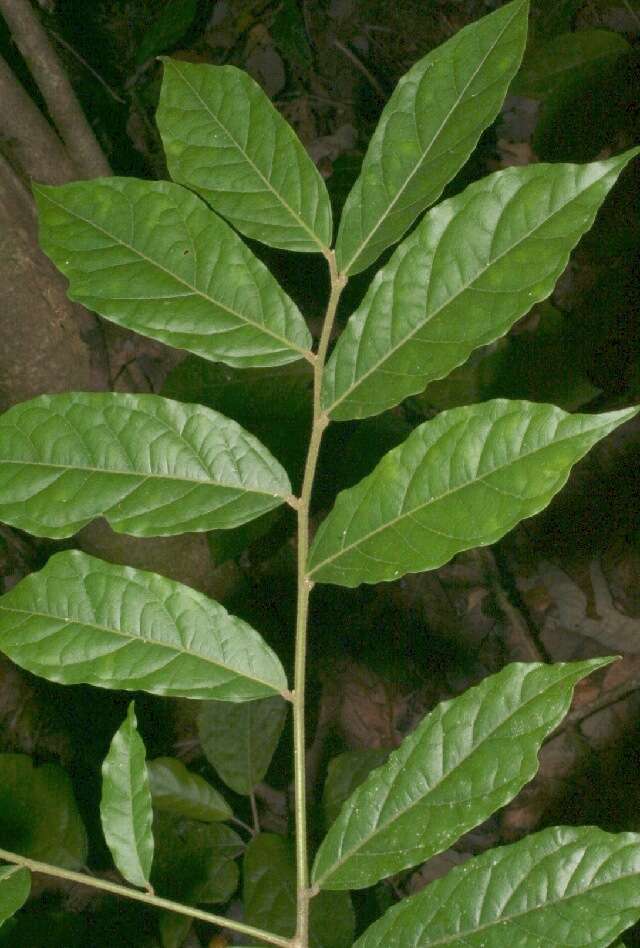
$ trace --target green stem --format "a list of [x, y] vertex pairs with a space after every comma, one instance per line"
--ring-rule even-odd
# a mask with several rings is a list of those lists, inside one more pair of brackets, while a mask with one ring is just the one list
[[307, 563], [309, 547], [309, 521], [311, 496], [323, 434], [330, 420], [321, 409], [321, 388], [327, 352], [340, 296], [346, 283], [346, 278], [338, 274], [333, 251], [327, 253], [330, 271], [331, 291], [314, 366], [313, 415], [311, 432], [298, 511], [298, 558], [294, 685], [293, 703], [295, 812], [297, 891], [297, 925], [294, 945], [298, 948], [308, 948], [309, 920], [309, 884], [307, 832], [306, 793], [305, 688], [306, 678], [307, 629], [310, 594], [314, 584], [307, 575]]
[[47, 864], [0, 849], [0, 859], [12, 864], [24, 867], [34, 872], [56, 877], [138, 901], [159, 909], [173, 912], [228, 929], [282, 948], [293, 948], [292, 940], [272, 934], [245, 924], [186, 905], [162, 898], [140, 890], [134, 889], [100, 878], [87, 875]]

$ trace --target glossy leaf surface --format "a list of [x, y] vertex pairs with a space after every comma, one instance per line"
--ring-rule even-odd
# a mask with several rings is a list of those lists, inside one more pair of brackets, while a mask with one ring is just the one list
[[365, 156], [361, 173], [345, 203], [336, 245], [339, 270], [352, 275], [372, 264], [383, 250], [401, 238], [419, 214], [435, 201], [472, 152], [482, 132], [498, 114], [510, 82], [519, 67], [526, 40], [528, 7], [526, 0], [516, 0], [461, 30], [451, 39], [416, 63], [400, 82], [384, 109]]
[[218, 701], [207, 702], [201, 706], [198, 721], [198, 729], [201, 745], [207, 758], [225, 784], [240, 795], [249, 795], [265, 775], [282, 733], [287, 713], [287, 703], [279, 696], [237, 705], [224, 704]]
[[233, 814], [231, 808], [218, 791], [199, 775], [188, 770], [179, 758], [161, 757], [148, 762], [148, 770], [153, 806], [159, 810], [173, 812], [188, 818], [205, 822], [214, 822], [228, 820]]
[[348, 800], [321, 845], [313, 867], [312, 882], [324, 889], [355, 889], [369, 886], [392, 874], [421, 863], [452, 845], [457, 839], [510, 801], [538, 770], [537, 752], [546, 736], [559, 724], [570, 706], [574, 685], [583, 677], [612, 661], [607, 658], [567, 664], [512, 664], [460, 696], [438, 705], [390, 756], [386, 764], [373, 771]]
[[73, 393], [41, 397], [15, 406], [0, 417], [0, 519], [35, 535], [56, 538], [69, 537], [95, 518], [103, 515], [117, 532], [143, 536], [164, 536], [240, 525], [282, 504], [292, 490], [286, 472], [259, 441], [231, 420], [203, 406], [186, 405], [156, 396], [107, 393]]
[[536, 948], [543, 945], [565, 948], [604, 948], [613, 942], [617, 935], [640, 917], [640, 836], [631, 833], [609, 834], [593, 827], [552, 827], [514, 844], [495, 849], [469, 861], [391, 909], [356, 941], [354, 948], [423, 948], [462, 944], [479, 948]]
[[42, 571], [30, 574], [0, 600], [0, 649], [20, 666], [41, 677], [64, 684], [84, 683], [107, 688], [144, 691], [167, 696], [243, 701], [278, 692], [287, 687], [284, 672], [278, 658], [251, 626], [226, 612], [223, 607], [194, 589], [152, 573], [111, 564], [76, 551], [54, 554]]
[[31, 874], [26, 868], [11, 865], [0, 867], [0, 926], [17, 912], [28, 899], [31, 888]]
[[148, 889], [154, 851], [154, 842], [152, 830], [152, 802], [146, 763], [146, 748], [138, 731], [134, 705], [131, 701], [126, 719], [114, 736], [102, 767], [102, 794], [100, 806], [101, 821], [105, 838], [117, 867], [125, 879], [136, 886]]
[[466, 360], [473, 350], [500, 337], [537, 302], [548, 296], [566, 266], [571, 250], [592, 224], [597, 211], [625, 165], [637, 153], [637, 149], [608, 160], [586, 165], [535, 165], [508, 168], [469, 186], [464, 192], [434, 208], [398, 248], [387, 265], [376, 275], [360, 307], [352, 316], [327, 365], [323, 386], [322, 405], [335, 420], [366, 417], [395, 405], [408, 396], [421, 392], [429, 382], [443, 377]]
[[41, 247], [70, 281], [69, 296], [110, 320], [142, 334], [210, 359], [242, 367], [279, 365], [300, 359], [312, 340], [299, 310], [234, 231], [189, 191], [169, 182], [152, 182], [126, 178], [112, 178], [53, 187], [34, 187], [39, 210]]
[[542, 510], [566, 482], [571, 468], [598, 441], [638, 412], [638, 408], [596, 415], [569, 415], [553, 406], [520, 401], [494, 400], [483, 404], [449, 410], [416, 428], [404, 444], [388, 453], [369, 476], [354, 487], [339, 494], [335, 506], [319, 528], [309, 555], [309, 572], [314, 580], [348, 586], [398, 579], [403, 574], [437, 568], [460, 551], [495, 542], [520, 521]]
[[18, 854], [68, 869], [77, 870], [86, 863], [88, 846], [86, 830], [75, 799], [72, 783], [65, 770], [53, 761], [36, 767], [28, 755], [7, 753], [0, 755], [0, 846]]
[[[254, 838], [248, 846], [244, 857], [244, 895], [245, 917], [247, 923], [279, 935], [292, 936], [296, 927], [296, 877], [294, 852], [290, 841], [280, 836], [263, 833]], [[355, 925], [355, 920], [349, 893], [320, 892], [310, 903], [309, 934], [309, 948], [351, 948]]]
[[275, 247], [308, 252], [325, 250], [331, 244], [332, 227], [330, 202], [323, 180], [295, 133], [273, 106], [262, 90], [248, 74], [232, 66], [211, 66], [166, 59], [157, 118], [171, 178], [196, 191], [220, 214], [229, 220], [242, 234]]

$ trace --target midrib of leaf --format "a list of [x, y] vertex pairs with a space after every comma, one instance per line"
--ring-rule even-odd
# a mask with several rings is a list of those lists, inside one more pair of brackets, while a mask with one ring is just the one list
[[[522, 912], [518, 912], [508, 915], [502, 915], [497, 919], [476, 927], [467, 929], [462, 933], [457, 932], [436, 941], [429, 941], [429, 947], [440, 945], [453, 944], [467, 936], [492, 928], [535, 913], [548, 907], [570, 902], [572, 899], [583, 898], [598, 889], [613, 885], [619, 881], [639, 876], [637, 871], [619, 875], [613, 880], [606, 881], [589, 887], [583, 891], [551, 900], [546, 900], [543, 904]], [[549, 854], [548, 858], [552, 858], [571, 846], [571, 843], [566, 843], [561, 849]], [[561, 943], [548, 938], [553, 945], [560, 945]], [[536, 937], [541, 938], [540, 934], [536, 932]], [[618, 851], [613, 855], [620, 855]], [[633, 844], [629, 844], [630, 849]], [[513, 892], [509, 898], [513, 897]]]
[[428, 158], [437, 138], [450, 120], [453, 113], [459, 106], [465, 93], [476, 77], [478, 73], [501, 40], [506, 31], [520, 11], [522, 4], [521, 3], [495, 40], [460, 93], [454, 105], [432, 136], [429, 146], [417, 163], [415, 167], [388, 206], [386, 210], [369, 234], [360, 244], [345, 267], [343, 273], [348, 274], [351, 267], [369, 243], [375, 234], [392, 212], [395, 205]]
[[[430, 314], [427, 319], [408, 332], [405, 336], [359, 377], [353, 381], [349, 388], [324, 410], [329, 414], [363, 384], [369, 376], [375, 372], [399, 350], [417, 335], [444, 310], [453, 304], [501, 260], [517, 249], [520, 245], [534, 236], [538, 230], [547, 225], [557, 215], [563, 212], [568, 206], [582, 197], [593, 187], [598, 184], [611, 172], [610, 168], [603, 175], [578, 194], [574, 195], [541, 222], [501, 253], [491, 259], [489, 263], [473, 276], [472, 280], [461, 286], [455, 294], [451, 296]], [[437, 340], [439, 344], [457, 345], [457, 341]], [[449, 223], [439, 238], [440, 243], [449, 227], [455, 218]], [[572, 248], [569, 248], [563, 260], [568, 260]], [[554, 238], [544, 239], [564, 239], [564, 235], [560, 235]], [[434, 344], [434, 340], [430, 340], [428, 344]], [[524, 286], [519, 292], [526, 290]], [[488, 289], [488, 293], [494, 292]]]
[[[322, 887], [322, 880], [334, 874], [355, 854], [359, 852], [369, 841], [384, 832], [398, 820], [415, 807], [420, 805], [424, 800], [446, 782], [455, 771], [463, 766], [472, 755], [476, 753], [483, 744], [491, 740], [500, 729], [505, 726], [508, 722], [547, 692], [555, 688], [569, 678], [576, 674], [570, 670], [567, 674], [557, 679], [551, 684], [515, 709], [484, 737], [482, 743], [475, 746], [456, 763], [456, 767], [448, 771], [435, 783], [430, 787], [425, 795], [412, 800], [409, 804], [394, 813], [392, 817], [383, 823], [377, 824], [375, 828], [359, 840], [346, 854], [342, 851], [340, 857], [323, 876], [315, 880], [315, 884]], [[392, 783], [386, 798], [393, 787]], [[396, 777], [402, 774], [401, 770]]]
[[204, 110], [233, 143], [243, 157], [262, 181], [268, 191], [272, 193], [279, 203], [283, 206], [299, 225], [316, 244], [321, 252], [326, 255], [329, 249], [320, 240], [315, 233], [272, 185], [259, 168], [253, 161], [245, 150], [228, 129], [210, 109], [195, 87], [189, 81], [173, 64], [170, 59], [165, 62], [171, 66], [179, 77], [191, 91], [200, 103]]
[[[84, 472], [132, 477], [137, 477], [144, 481], [158, 479], [163, 481], [191, 483], [205, 487], [210, 486], [237, 491], [241, 493], [259, 494], [271, 497], [287, 497], [285, 494], [275, 493], [255, 488], [229, 484], [221, 481], [205, 480], [180, 476], [134, 471], [128, 471], [94, 467], [83, 465], [69, 465], [57, 464], [41, 461], [23, 461], [8, 459], [0, 459], [0, 465], [15, 465], [23, 467], [42, 467], [55, 470]], [[133, 490], [137, 490], [140, 485], [136, 485]], [[42, 489], [46, 491], [50, 485]]]
[[[536, 449], [519, 455], [505, 464], [496, 467], [482, 475], [472, 480], [468, 480], [409, 510], [403, 511], [396, 517], [388, 521], [352, 543], [342, 548], [336, 553], [323, 560], [309, 572], [307, 576], [311, 576], [318, 570], [366, 542], [379, 533], [394, 526], [400, 521], [433, 504], [437, 503], [470, 486], [484, 482], [486, 478], [540, 452], [552, 447], [607, 427], [607, 423], [563, 438], [554, 440]], [[422, 527], [427, 531], [440, 535], [452, 540], [459, 538], [433, 529], [429, 527]], [[510, 495], [516, 499], [521, 500], [517, 495]], [[449, 434], [452, 429], [448, 430], [443, 437]]]
[[31, 616], [53, 620], [64, 623], [66, 628], [70, 625], [81, 626], [122, 637], [129, 643], [140, 642], [156, 647], [169, 650], [174, 656], [185, 655], [194, 658], [230, 672], [239, 676], [266, 686], [275, 691], [275, 685], [258, 677], [253, 673], [238, 671], [232, 667], [215, 661], [209, 657], [193, 651], [183, 646], [178, 647], [143, 636], [136, 637], [113, 627], [106, 627], [97, 623], [75, 618], [66, 618], [50, 613], [4, 606], [0, 602], [0, 611], [31, 617]]
[[[183, 285], [189, 292], [186, 296], [177, 298], [186, 298], [190, 295], [201, 297], [208, 303], [221, 309], [240, 321], [270, 336], [286, 348], [298, 352], [309, 361], [310, 352], [276, 333], [265, 325], [257, 322], [207, 294], [135, 247], [113, 234], [93, 221], [89, 220], [70, 210], [62, 204], [53, 200], [50, 196], [39, 191], [38, 193], [64, 212], [77, 220], [82, 222], [108, 238], [115, 244], [123, 247], [174, 280], [178, 284]], [[115, 302], [139, 301], [139, 298], [123, 298], [118, 297]], [[164, 296], [158, 298], [149, 296], [147, 300], [174, 298]], [[176, 330], [162, 330], [179, 334]], [[190, 334], [200, 334], [192, 330]]]
[[[147, 880], [147, 874], [143, 868], [140, 856], [140, 846], [141, 838], [134, 814], [134, 781], [133, 774], [131, 749], [129, 745], [127, 756], [128, 760], [127, 773], [129, 791], [127, 801], [127, 807], [131, 824], [133, 831], [135, 851], [135, 855], [139, 871], [143, 879]], [[128, 743], [131, 744], [131, 735], [130, 733]], [[130, 731], [131, 725], [127, 722]]]

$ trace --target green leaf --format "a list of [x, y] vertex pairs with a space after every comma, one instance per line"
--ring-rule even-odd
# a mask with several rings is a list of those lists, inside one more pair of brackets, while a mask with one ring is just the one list
[[76, 871], [86, 863], [88, 847], [86, 831], [75, 800], [72, 784], [66, 772], [56, 763], [47, 763], [36, 767], [30, 757], [20, 754], [0, 754], [0, 847], [33, 859]]
[[162, 52], [179, 41], [188, 30], [195, 17], [197, 10], [197, 0], [168, 0], [157, 18], [145, 33], [137, 50], [135, 60], [137, 65], [141, 66], [150, 58]]
[[530, 53], [526, 56], [521, 69], [514, 82], [512, 91], [514, 94], [542, 98], [567, 79], [578, 79], [583, 80], [593, 71], [627, 53], [631, 48], [626, 39], [617, 33], [601, 29], [587, 29], [563, 34], [541, 46], [534, 46]]
[[422, 391], [429, 382], [446, 376], [454, 367], [463, 363], [473, 350], [500, 337], [537, 302], [548, 296], [567, 263], [571, 250], [592, 224], [597, 211], [625, 165], [639, 152], [635, 149], [612, 159], [584, 166], [539, 164], [508, 168], [469, 186], [465, 191], [429, 212], [412, 234], [398, 248], [387, 265], [376, 275], [360, 307], [352, 316], [327, 365], [323, 380], [322, 407], [336, 420], [366, 417], [395, 405], [408, 396]]
[[29, 871], [25, 868], [17, 866], [1, 866], [0, 871], [0, 926], [17, 912], [28, 899], [31, 888], [31, 876]]
[[148, 770], [153, 806], [159, 810], [174, 812], [185, 817], [205, 822], [223, 821], [232, 817], [233, 813], [230, 807], [218, 791], [199, 775], [190, 772], [180, 760], [168, 757], [160, 757], [148, 763]]
[[224, 783], [238, 794], [249, 795], [265, 775], [282, 733], [287, 713], [287, 703], [278, 696], [261, 700], [232, 705], [214, 701], [202, 704], [198, 719], [198, 730], [201, 744], [205, 755]]
[[196, 191], [220, 214], [229, 220], [241, 233], [274, 247], [305, 252], [325, 252], [331, 243], [332, 227], [330, 202], [323, 180], [294, 132], [273, 106], [262, 90], [250, 76], [232, 66], [199, 65], [176, 60], [165, 60], [165, 72], [156, 119], [164, 145], [169, 171], [174, 180]]
[[40, 241], [43, 249], [70, 281], [69, 296], [112, 321], [142, 334], [213, 360], [240, 367], [281, 365], [307, 356], [312, 338], [297, 307], [231, 228], [189, 191], [174, 184], [115, 177], [54, 187], [34, 186], [40, 221]]
[[484, 129], [493, 122], [500, 109], [509, 84], [519, 67], [526, 40], [528, 7], [526, 0], [514, 0], [493, 13], [462, 29], [451, 39], [416, 63], [400, 82], [384, 109], [365, 156], [361, 174], [347, 200], [340, 224], [336, 247], [337, 263], [342, 272], [353, 275], [372, 264], [383, 250], [400, 239], [419, 214], [439, 197], [443, 189], [467, 160]]
[[554, 406], [498, 399], [481, 404], [449, 410], [416, 428], [404, 444], [388, 453], [366, 479], [338, 495], [334, 508], [320, 526], [309, 554], [309, 574], [314, 580], [348, 586], [394, 580], [407, 573], [437, 568], [461, 551], [494, 543], [521, 520], [540, 512], [565, 484], [572, 466], [597, 442], [640, 411], [635, 408], [597, 415], [569, 415]]
[[363, 781], [373, 769], [381, 766], [388, 758], [389, 750], [385, 748], [373, 748], [356, 751], [347, 751], [330, 760], [328, 766], [322, 801], [326, 826], [330, 826], [338, 817], [341, 807], [351, 794]]
[[[246, 850], [244, 861], [244, 897], [245, 919], [247, 923], [282, 936], [293, 936], [296, 926], [296, 874], [293, 847], [289, 840], [273, 834], [260, 834], [251, 841]], [[309, 936], [309, 948], [350, 948], [353, 940], [355, 921], [349, 893], [320, 892], [310, 903]]]
[[201, 903], [213, 904], [227, 902], [237, 887], [239, 877], [238, 868], [234, 861], [244, 850], [244, 843], [237, 833], [221, 823], [206, 824], [178, 817], [174, 814], [156, 812], [154, 819], [154, 835], [157, 842], [152, 877], [155, 889], [160, 893], [175, 900], [196, 904]]
[[29, 575], [0, 600], [0, 649], [17, 664], [39, 676], [64, 684], [86, 683], [105, 688], [144, 691], [162, 695], [244, 702], [286, 689], [286, 676], [279, 660], [254, 629], [229, 613], [219, 604], [187, 586], [152, 573], [110, 564], [74, 550], [54, 555], [42, 571]]
[[235, 369], [219, 363], [211, 363], [195, 357], [188, 357], [170, 374], [163, 388], [162, 394], [182, 401], [202, 404], [234, 420], [260, 440], [285, 467], [293, 480], [303, 469], [312, 416], [313, 371], [306, 361], [268, 369]]
[[233, 421], [203, 406], [181, 404], [158, 396], [111, 393], [70, 393], [37, 398], [15, 406], [0, 417], [0, 520], [36, 535], [54, 538], [69, 537], [95, 518], [103, 515], [115, 531], [140, 536], [165, 536], [241, 525], [282, 504], [292, 492], [287, 473], [259, 441]]
[[511, 800], [538, 770], [538, 749], [568, 711], [575, 684], [589, 673], [612, 662], [611, 657], [567, 664], [512, 664], [458, 697], [438, 705], [402, 743], [383, 766], [373, 771], [346, 803], [318, 850], [312, 874], [312, 883], [324, 889], [357, 889], [369, 886], [390, 875], [416, 865], [447, 849], [459, 838]]
[[542, 945], [582, 948], [604, 948], [613, 942], [617, 935], [640, 917], [640, 835], [630, 833], [610, 834], [593, 827], [578, 828], [552, 827], [514, 844], [495, 849], [465, 863], [391, 909], [356, 941], [354, 948], [421, 948], [462, 944], [479, 948], [537, 948]]
[[[167, 898], [191, 905], [206, 904], [220, 904], [228, 901], [236, 890], [239, 882], [239, 870], [234, 860], [244, 851], [244, 845], [240, 837], [228, 827], [220, 823], [204, 824], [176, 817], [167, 813], [155, 812], [154, 831], [156, 847], [152, 878], [155, 891]], [[170, 948], [181, 945], [192, 923], [185, 916], [167, 912], [162, 915], [159, 924], [163, 947]]]
[[146, 748], [138, 731], [134, 705], [131, 701], [124, 722], [114, 736], [102, 767], [102, 794], [100, 806], [101, 821], [105, 838], [117, 867], [125, 879], [136, 886], [148, 889], [154, 851], [154, 840], [152, 830], [152, 802], [146, 763]]

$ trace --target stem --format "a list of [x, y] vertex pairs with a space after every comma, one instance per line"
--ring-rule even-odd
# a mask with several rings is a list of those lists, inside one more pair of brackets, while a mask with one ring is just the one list
[[298, 559], [293, 708], [296, 854], [297, 888], [297, 925], [294, 945], [298, 948], [307, 948], [309, 921], [309, 888], [306, 795], [305, 691], [306, 675], [307, 630], [310, 593], [313, 585], [306, 572], [309, 547], [309, 521], [311, 496], [323, 434], [330, 420], [321, 409], [321, 389], [326, 356], [339, 300], [347, 278], [337, 273], [334, 251], [329, 251], [327, 255], [330, 271], [331, 291], [314, 366], [313, 415], [312, 426], [298, 511]]
[[250, 796], [251, 814], [252, 812], [253, 831], [254, 835], [259, 834], [261, 830], [260, 829], [260, 823], [256, 797], [254, 792], [252, 789]]
[[282, 948], [292, 948], [293, 944], [291, 940], [236, 921], [201, 910], [197, 908], [152, 895], [144, 891], [138, 890], [102, 879], [47, 864], [0, 849], [0, 858], [6, 862], [27, 868], [31, 871], [64, 879], [144, 903], [156, 908], [173, 912], [228, 929]]

